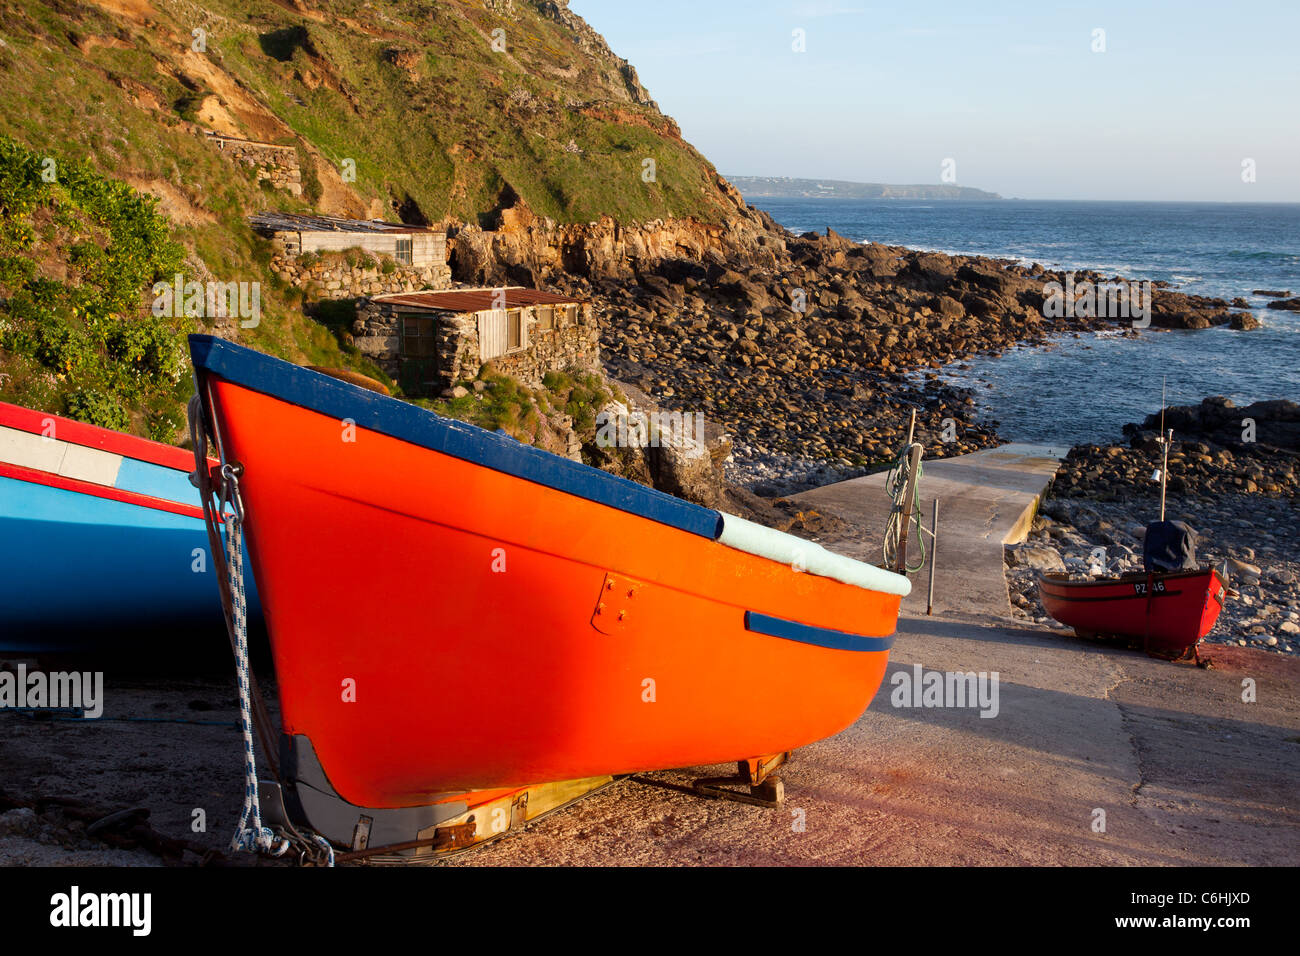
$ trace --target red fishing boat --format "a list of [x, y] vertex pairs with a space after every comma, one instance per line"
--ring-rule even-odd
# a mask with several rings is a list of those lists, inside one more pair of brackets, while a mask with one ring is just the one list
[[1161, 573], [1133, 573], [1116, 578], [1075, 581], [1060, 573], [1043, 574], [1039, 583], [1040, 598], [1047, 613], [1057, 621], [1071, 627], [1082, 637], [1124, 638], [1155, 655], [1178, 658], [1188, 655], [1213, 627], [1223, 607], [1227, 585], [1213, 568]]
[[1151, 655], [1179, 659], [1195, 656], [1195, 647], [1215, 625], [1228, 592], [1225, 580], [1213, 569], [1200, 567], [1196, 558], [1196, 532], [1183, 521], [1165, 521], [1168, 457], [1174, 432], [1163, 427], [1164, 390], [1162, 385], [1161, 435], [1156, 440], [1164, 456], [1155, 476], [1161, 481], [1159, 520], [1148, 524], [1143, 540], [1143, 572], [1089, 580], [1072, 580], [1067, 574], [1051, 573], [1040, 576], [1038, 594], [1046, 612], [1057, 621], [1073, 628], [1080, 637], [1120, 638], [1143, 648]]
[[282, 715], [281, 760], [289, 814], [341, 845], [355, 846], [363, 824], [370, 844], [414, 839], [490, 795], [545, 782], [740, 760], [758, 780], [779, 755], [842, 730], [860, 716], [881, 683], [908, 579], [515, 441], [214, 338], [190, 337], [201, 415], [224, 464], [236, 466], [248, 554], [259, 585], [277, 674]]

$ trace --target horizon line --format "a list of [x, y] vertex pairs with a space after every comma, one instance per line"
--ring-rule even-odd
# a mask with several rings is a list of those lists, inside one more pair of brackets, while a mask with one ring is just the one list
[[[975, 189], [993, 194], [991, 198], [983, 199], [887, 197], [803, 196], [756, 196], [752, 198], [763, 199], [900, 202], [970, 202], [987, 203], [1010, 202], [1091, 202], [1192, 204], [1237, 205], [1300, 205], [1300, 200], [1165, 199], [1076, 198], [1062, 197], [1036, 197], [1002, 196], [980, 187], [961, 187]], [[907, 186], [956, 186], [959, 184], [909, 184], [887, 183], [862, 183], [861, 185]], [[739, 178], [800, 178], [796, 177], [734, 177]], [[723, 175], [724, 179], [731, 183], [734, 178]], [[739, 190], [744, 198], [744, 190]]]

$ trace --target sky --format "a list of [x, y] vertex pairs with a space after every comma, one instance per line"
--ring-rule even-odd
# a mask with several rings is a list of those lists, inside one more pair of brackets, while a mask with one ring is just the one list
[[[1210, 2], [958, 2], [911, 0], [887, 4], [845, 0], [570, 0], [570, 8], [603, 34], [616, 54], [629, 60], [660, 107], [723, 175], [782, 176], [907, 184], [952, 181], [1016, 198], [1300, 202], [1300, 0]], [[946, 159], [956, 180], [941, 179]], [[801, 30], [804, 52], [795, 51]]]

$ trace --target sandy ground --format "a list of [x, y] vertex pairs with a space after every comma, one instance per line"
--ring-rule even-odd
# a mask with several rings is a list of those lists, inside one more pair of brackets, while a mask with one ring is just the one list
[[[58, 657], [27, 662], [44, 670], [102, 669], [105, 675], [104, 712], [100, 720], [79, 720], [59, 715], [37, 718], [20, 712], [0, 710], [0, 767], [6, 768], [0, 791], [0, 835], [0, 865], [43, 864], [158, 865], [161, 859], [149, 853], [106, 848], [103, 842], [83, 836], [84, 825], [70, 820], [40, 801], [64, 800], [107, 813], [137, 807], [149, 809], [148, 823], [158, 832], [218, 851], [225, 851], [242, 807], [241, 741], [237, 729], [238, 711], [233, 669], [213, 668], [184, 677], [132, 672], [110, 663]], [[54, 820], [36, 820], [5, 805], [23, 804]], [[198, 862], [198, 856], [186, 853], [185, 862]]]

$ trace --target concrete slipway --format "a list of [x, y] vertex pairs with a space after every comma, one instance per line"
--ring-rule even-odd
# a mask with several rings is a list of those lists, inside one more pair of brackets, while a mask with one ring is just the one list
[[[1013, 445], [926, 465], [922, 489], [927, 525], [933, 496], [942, 498], [935, 616], [925, 617], [925, 572], [906, 601], [885, 684], [860, 720], [835, 737], [801, 749], [783, 772], [787, 804], [781, 811], [699, 798], [688, 791], [692, 778], [728, 772], [729, 767], [652, 773], [626, 778], [493, 844], [445, 861], [447, 865], [594, 864], [897, 864], [924, 865], [1069, 864], [1295, 864], [1300, 861], [1300, 812], [1295, 804], [1300, 761], [1300, 662], [1243, 648], [1214, 648], [1211, 670], [1160, 661], [1011, 621], [1003, 570], [1002, 545], [1023, 535], [1056, 465], [1055, 450]], [[10, 796], [75, 796], [108, 809], [146, 805], [156, 830], [220, 849], [228, 842], [242, 795], [232, 682], [227, 675], [186, 680], [118, 679], [104, 715], [120, 722], [64, 723], [1, 715], [0, 758]], [[982, 719], [978, 710], [892, 707], [890, 675], [925, 670], [999, 673], [998, 716]], [[888, 500], [879, 474], [817, 489], [796, 499], [844, 518], [850, 527], [827, 547], [876, 561]], [[0, 832], [0, 864], [31, 862], [123, 863], [124, 854], [55, 847], [46, 835]], [[190, 832], [196, 806], [206, 813], [207, 832]], [[1243, 678], [1255, 680], [1257, 702], [1242, 702]], [[755, 707], [780, 706], [780, 687]], [[1093, 828], [1104, 810], [1105, 833]]]

